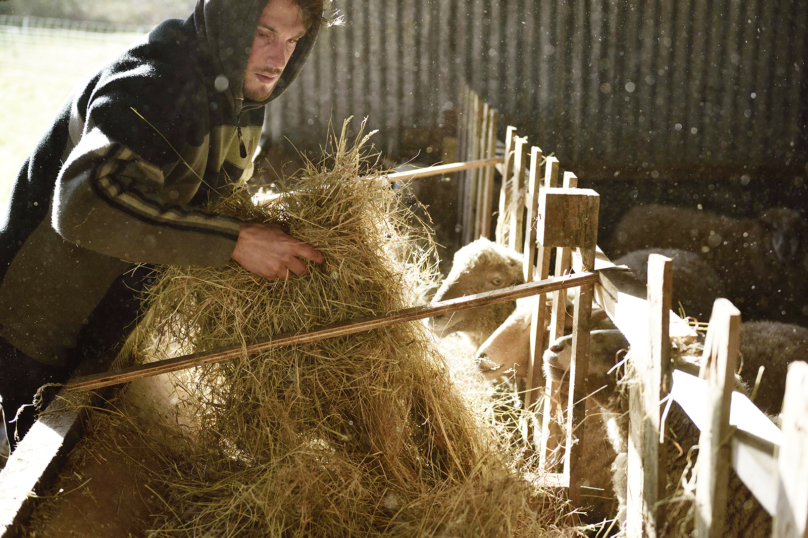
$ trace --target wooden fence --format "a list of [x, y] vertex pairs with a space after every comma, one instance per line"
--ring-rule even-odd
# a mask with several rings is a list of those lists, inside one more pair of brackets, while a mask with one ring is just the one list
[[[541, 148], [531, 147], [527, 187], [522, 188], [528, 143], [508, 127], [505, 151], [502, 196], [512, 192], [511, 214], [501, 214], [497, 240], [523, 251], [526, 278], [548, 279], [551, 248], [556, 247], [555, 279], [571, 271], [584, 274], [594, 271], [599, 275], [598, 283], [581, 285], [575, 305], [569, 396], [566, 408], [564, 472], [546, 477], [548, 485], [567, 488], [573, 504], [579, 503], [583, 469], [580, 460], [586, 400], [580, 388], [587, 374], [589, 357], [588, 322], [593, 296], [632, 345], [632, 371], [639, 382], [631, 384], [626, 534], [630, 537], [656, 537], [665, 514], [660, 507], [666, 479], [661, 404], [668, 395], [682, 407], [700, 431], [696, 484], [696, 528], [700, 538], [723, 536], [730, 466], [774, 519], [774, 536], [803, 537], [808, 529], [808, 399], [808, 363], [795, 362], [789, 368], [781, 431], [744, 395], [732, 392], [740, 329], [740, 313], [727, 299], [716, 300], [707, 335], [699, 378], [669, 367], [671, 336], [694, 338], [695, 334], [671, 309], [671, 260], [657, 254], [650, 257], [647, 289], [625, 270], [614, 266], [595, 245], [597, 234], [597, 193], [576, 189], [577, 178], [570, 171], [564, 174], [564, 188], [558, 189], [559, 161], [551, 157], [544, 161], [544, 182], [540, 183]], [[542, 381], [539, 369], [544, 325], [544, 294], [540, 293], [533, 314], [526, 407], [535, 404]], [[557, 387], [547, 384], [539, 458], [546, 463]], [[550, 338], [563, 336], [563, 318], [566, 306], [565, 289], [554, 291]], [[520, 226], [523, 218], [527, 221], [523, 238]]]

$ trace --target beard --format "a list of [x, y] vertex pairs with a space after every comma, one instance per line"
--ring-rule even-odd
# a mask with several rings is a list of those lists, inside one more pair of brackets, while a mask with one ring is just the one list
[[245, 80], [243, 91], [244, 97], [253, 101], [259, 102], [264, 101], [270, 97], [282, 73], [281, 69], [266, 69], [256, 73], [270, 76], [277, 75], [277, 78], [270, 84], [264, 84], [259, 81], [254, 73], [250, 75]]

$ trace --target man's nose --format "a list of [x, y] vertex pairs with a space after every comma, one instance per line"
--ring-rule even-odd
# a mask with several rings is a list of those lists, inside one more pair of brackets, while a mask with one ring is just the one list
[[288, 61], [292, 53], [287, 53], [284, 43], [277, 43], [277, 42], [270, 45], [267, 52], [266, 59], [268, 66], [274, 68], [283, 69]]

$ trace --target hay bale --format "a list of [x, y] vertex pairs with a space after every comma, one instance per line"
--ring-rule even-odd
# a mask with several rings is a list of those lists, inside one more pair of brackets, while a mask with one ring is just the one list
[[[157, 435], [164, 465], [152, 481], [167, 509], [149, 536], [538, 536], [571, 522], [560, 500], [539, 490], [532, 479], [538, 471], [522, 447], [509, 447], [507, 435], [469, 403], [480, 399], [460, 391], [423, 323], [407, 323], [356, 335], [275, 350], [181, 373], [176, 377], [184, 416], [192, 416], [197, 426], [181, 434]], [[360, 178], [362, 140], [348, 148], [344, 127], [341, 138], [331, 145], [328, 164], [319, 169], [309, 164], [295, 191], [260, 208], [239, 192], [211, 208], [246, 221], [283, 223], [293, 236], [319, 249], [327, 260], [320, 266], [311, 264], [308, 277], [269, 282], [232, 263], [224, 268], [166, 267], [148, 295], [150, 325], [142, 332], [152, 358], [213, 349], [351, 319], [382, 314], [418, 303], [422, 287], [434, 285], [435, 265], [428, 235], [410, 226], [410, 214], [385, 183]]]

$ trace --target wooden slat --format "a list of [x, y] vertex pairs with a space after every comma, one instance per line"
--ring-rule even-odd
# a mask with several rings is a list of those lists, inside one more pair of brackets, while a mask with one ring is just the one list
[[[474, 233], [471, 240], [475, 240], [482, 236], [482, 221], [483, 217], [480, 213], [484, 205], [485, 192], [486, 188], [485, 181], [486, 175], [483, 170], [475, 169], [476, 180], [475, 182], [477, 186], [476, 198], [473, 202], [474, 208], [473, 216], [474, 224]], [[489, 123], [491, 122], [490, 107], [489, 103], [483, 102], [481, 117], [482, 117], [478, 143], [479, 147], [478, 159], [482, 159], [487, 156]]]
[[531, 147], [531, 161], [530, 170], [528, 176], [526, 201], [525, 205], [527, 210], [527, 221], [525, 239], [522, 250], [523, 256], [523, 273], [525, 282], [533, 281], [533, 269], [536, 264], [536, 221], [538, 214], [538, 209], [540, 185], [539, 174], [542, 151], [538, 146]]
[[[553, 418], [557, 416], [560, 403], [557, 396], [559, 388], [558, 382], [547, 382], [545, 389], [542, 436], [540, 442], [540, 468], [546, 468], [548, 454], [556, 450], [557, 446], [554, 440], [559, 438], [559, 430], [558, 425]], [[560, 338], [565, 334], [567, 314], [567, 290], [557, 290], [553, 295], [549, 335], [550, 341]], [[571, 265], [572, 248], [556, 248], [556, 261], [554, 275], [558, 276], [569, 274], [572, 264]], [[565, 172], [563, 184], [564, 189], [577, 189], [577, 177], [571, 172]], [[545, 182], [550, 178], [552, 186], [552, 173], [548, 174], [545, 168]], [[568, 475], [565, 479], [566, 488], [569, 483]]]
[[[480, 226], [480, 236], [491, 240], [491, 219], [493, 212], [494, 176], [495, 166], [490, 166], [483, 169], [482, 203], [478, 210]], [[489, 114], [488, 128], [486, 134], [486, 149], [484, 153], [484, 158], [489, 159], [496, 157], [496, 136], [499, 117], [498, 110], [492, 109]]]
[[[99, 395], [91, 393], [71, 394], [66, 388], [61, 390], [17, 446], [0, 474], [0, 538], [9, 538], [20, 535], [20, 526], [27, 521], [37, 500], [35, 494], [44, 491], [57, 476], [65, 457], [81, 436], [89, 408], [98, 405], [100, 399]], [[76, 375], [86, 374], [97, 361], [88, 359], [77, 368]]]
[[523, 191], [525, 184], [525, 171], [527, 156], [527, 138], [520, 137], [516, 137], [514, 145], [514, 160], [513, 179], [511, 184], [510, 209], [510, 214], [508, 234], [508, 246], [515, 251], [519, 251], [523, 244], [523, 233], [522, 229], [524, 217], [522, 208], [524, 204]]
[[[554, 340], [563, 336], [566, 322], [566, 300], [567, 295], [566, 290], [559, 290], [553, 294], [551, 319], [550, 326], [550, 341]], [[560, 247], [556, 249], [556, 262], [553, 275], [557, 277], [567, 274], [571, 271], [572, 265], [571, 259], [572, 253], [570, 248]], [[574, 173], [568, 171], [564, 173], [563, 184], [563, 188], [568, 189], [573, 189], [577, 188], [577, 178]], [[549, 188], [555, 185], [548, 185]], [[547, 179], [547, 173], [544, 178]]]
[[377, 316], [333, 324], [307, 333], [299, 334], [283, 333], [270, 340], [264, 340], [244, 346], [236, 346], [198, 353], [118, 370], [113, 373], [102, 373], [88, 376], [68, 382], [68, 387], [89, 390], [132, 381], [156, 375], [224, 361], [239, 357], [245, 353], [253, 354], [292, 345], [299, 345], [336, 337], [348, 335], [463, 310], [510, 301], [540, 293], [548, 293], [558, 289], [596, 282], [599, 277], [595, 272], [529, 283], [509, 288], [396, 311], [385, 316]]
[[496, 239], [497, 243], [503, 245], [507, 244], [507, 237], [505, 232], [509, 223], [507, 215], [507, 202], [510, 197], [508, 193], [511, 188], [513, 165], [515, 155], [514, 151], [515, 147], [516, 127], [512, 126], [508, 126], [506, 130], [505, 147], [502, 169], [502, 178], [499, 202], [499, 210], [497, 222]]
[[808, 535], [808, 391], [808, 364], [800, 360], [789, 365], [783, 406], [782, 427], [784, 442], [780, 449], [777, 468], [778, 493], [777, 508], [774, 520], [773, 538], [803, 538]]
[[[570, 384], [567, 406], [566, 453], [564, 464], [564, 474], [569, 476], [569, 498], [573, 505], [580, 506], [581, 488], [586, 471], [585, 466], [581, 464], [582, 451], [585, 443], [584, 434], [585, 429], [580, 427], [585, 419], [587, 402], [585, 390], [589, 366], [591, 313], [594, 296], [594, 283], [580, 286], [574, 307], [572, 341], [572, 354], [569, 374]], [[568, 190], [548, 188], [542, 194], [540, 201], [541, 215], [551, 222], [563, 222], [568, 229], [562, 230], [560, 234], [540, 234], [539, 241], [543, 242], [549, 237], [575, 238], [574, 244], [557, 244], [553, 241], [546, 242], [545, 246], [565, 246], [576, 247], [581, 256], [583, 271], [591, 271], [595, 267], [599, 205], [599, 196], [585, 189]], [[550, 203], [555, 191], [559, 191], [559, 196], [566, 198], [566, 222], [559, 218], [555, 218], [553, 213], [560, 205]], [[578, 442], [573, 443], [573, 432], [577, 437]]]
[[[477, 169], [470, 169], [465, 180], [465, 198], [463, 208], [463, 245], [467, 244], [475, 239], [475, 215], [478, 184], [478, 176]], [[471, 92], [470, 105], [468, 145], [469, 151], [469, 161], [480, 160], [480, 136], [483, 120], [483, 102], [475, 92]]]
[[[730, 425], [736, 429], [731, 439], [732, 451], [732, 465], [738, 475], [764, 508], [773, 516], [776, 510], [777, 495], [775, 451], [783, 444], [783, 434], [763, 412], [755, 406], [747, 396], [739, 392], [733, 392], [729, 419]], [[673, 384], [671, 396], [680, 406], [700, 430], [707, 428], [708, 417], [705, 412], [708, 388], [707, 381], [675, 369], [672, 374]]]
[[672, 263], [670, 259], [653, 253], [648, 262], [649, 350], [634, 355], [633, 366], [639, 382], [630, 386], [630, 426], [628, 450], [626, 536], [656, 538], [664, 520], [664, 506], [657, 502], [665, 497], [666, 472], [665, 461], [665, 444], [661, 442], [660, 400], [666, 396], [667, 376], [670, 354], [669, 321], [672, 285]]
[[[531, 150], [531, 168], [527, 195], [528, 217], [523, 252], [524, 268], [524, 277], [533, 280], [534, 264], [538, 280], [545, 280], [549, 274], [551, 249], [536, 244], [537, 227], [554, 225], [543, 218], [537, 219], [539, 215], [538, 201], [540, 192], [539, 173], [539, 165], [542, 156], [539, 148], [534, 146]], [[540, 294], [533, 305], [531, 316], [530, 349], [530, 360], [528, 368], [527, 387], [525, 395], [525, 406], [529, 409], [533, 407], [539, 396], [539, 389], [543, 384], [542, 358], [545, 320], [545, 306], [546, 298], [545, 294]], [[535, 252], [538, 245], [538, 258]]]
[[727, 299], [718, 299], [714, 305], [705, 344], [700, 377], [707, 379], [708, 391], [705, 409], [708, 417], [699, 439], [699, 453], [696, 470], [698, 478], [696, 488], [696, 530], [701, 538], [722, 537], [725, 524], [728, 480], [731, 463], [731, 445], [727, 442], [730, 432], [729, 417], [731, 398], [739, 344], [740, 312]]

